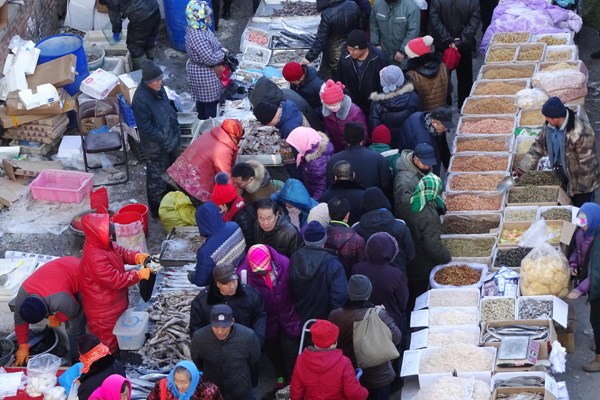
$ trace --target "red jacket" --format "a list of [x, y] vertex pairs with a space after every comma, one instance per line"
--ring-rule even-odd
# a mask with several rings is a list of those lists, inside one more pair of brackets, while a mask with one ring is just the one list
[[128, 287], [133, 285], [139, 281], [136, 271], [125, 271], [124, 262], [131, 265], [135, 264], [135, 256], [138, 252], [125, 249], [110, 241], [109, 236], [109, 216], [105, 214], [87, 214], [82, 217], [82, 224], [86, 239], [83, 250], [81, 265], [81, 274], [80, 285], [82, 297], [83, 308], [86, 315], [89, 331], [98, 337], [104, 344], [108, 346], [113, 354], [118, 349], [116, 337], [111, 333], [118, 318], [128, 307]]
[[290, 391], [290, 400], [364, 400], [369, 396], [366, 388], [362, 387], [356, 377], [356, 373], [349, 358], [343, 355], [342, 350], [337, 349], [325, 350], [317, 350], [310, 346], [298, 356], [292, 376]]
[[76, 316], [82, 310], [76, 296], [79, 292], [80, 259], [72, 256], [67, 256], [48, 262], [31, 274], [21, 285], [16, 298], [14, 318], [16, 335], [19, 344], [24, 344], [28, 342], [29, 324], [22, 319], [18, 311], [28, 295], [38, 295], [47, 305], [47, 315], [55, 315], [59, 321], [64, 322]]

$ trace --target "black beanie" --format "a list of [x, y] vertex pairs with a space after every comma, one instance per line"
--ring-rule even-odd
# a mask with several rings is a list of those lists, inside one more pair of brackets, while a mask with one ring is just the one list
[[560, 118], [565, 117], [567, 113], [566, 108], [563, 103], [558, 97], [554, 96], [549, 98], [543, 106], [542, 109], [542, 113], [545, 117], [552, 118]]
[[367, 48], [368, 44], [367, 38], [365, 32], [359, 29], [354, 29], [348, 34], [346, 41], [347, 46], [357, 49], [363, 50]]
[[149, 83], [157, 79], [163, 75], [163, 71], [161, 69], [157, 64], [150, 60], [145, 60], [142, 65], [142, 81], [145, 83]]
[[268, 125], [272, 121], [275, 116], [277, 112], [278, 107], [273, 104], [264, 102], [260, 102], [253, 108], [253, 112], [257, 120], [263, 125]]
[[383, 192], [377, 187], [371, 187], [366, 189], [363, 195], [361, 206], [361, 213], [363, 214], [370, 211], [379, 209], [384, 208], [391, 211], [391, 205], [389, 201], [385, 196]]
[[363, 127], [359, 124], [354, 122], [350, 122], [345, 125], [344, 130], [344, 138], [349, 145], [359, 145], [363, 141], [365, 133]]

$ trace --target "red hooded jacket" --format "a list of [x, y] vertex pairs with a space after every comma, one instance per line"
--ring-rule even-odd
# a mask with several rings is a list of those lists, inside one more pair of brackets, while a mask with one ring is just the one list
[[111, 333], [119, 317], [128, 307], [128, 287], [140, 281], [136, 271], [125, 271], [124, 263], [134, 265], [137, 252], [125, 249], [110, 241], [109, 234], [109, 216], [105, 214], [87, 214], [82, 217], [82, 224], [86, 239], [83, 250], [81, 265], [81, 275], [80, 286], [82, 297], [83, 308], [86, 315], [89, 331], [95, 335], [114, 353], [118, 348], [116, 337]]

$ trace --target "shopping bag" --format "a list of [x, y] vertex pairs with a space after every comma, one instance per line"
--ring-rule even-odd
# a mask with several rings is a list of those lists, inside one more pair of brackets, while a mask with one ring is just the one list
[[387, 325], [383, 322], [379, 316], [380, 306], [369, 308], [362, 321], [355, 321], [353, 325], [353, 346], [359, 368], [369, 368], [397, 358], [399, 357], [399, 353], [395, 345], [392, 340], [392, 334]]

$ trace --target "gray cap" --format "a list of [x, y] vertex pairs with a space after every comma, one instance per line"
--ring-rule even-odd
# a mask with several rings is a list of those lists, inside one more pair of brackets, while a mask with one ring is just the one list
[[368, 300], [371, 294], [372, 290], [372, 285], [368, 277], [360, 274], [356, 274], [351, 276], [348, 282], [347, 289], [348, 296], [351, 301]]

